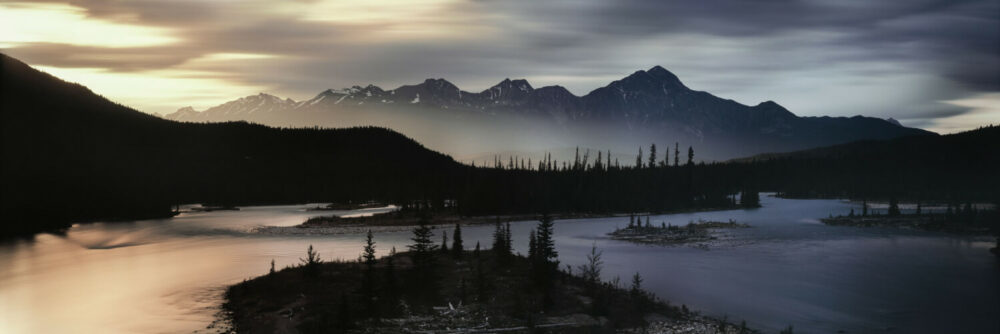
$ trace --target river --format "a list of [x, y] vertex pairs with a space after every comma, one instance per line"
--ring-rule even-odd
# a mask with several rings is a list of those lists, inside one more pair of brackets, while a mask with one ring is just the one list
[[[652, 223], [683, 224], [697, 219], [730, 221], [751, 224], [752, 228], [726, 230], [724, 240], [698, 247], [641, 245], [607, 239], [606, 233], [628, 224], [629, 217], [558, 220], [555, 225], [557, 248], [562, 264], [581, 265], [593, 244], [603, 251], [605, 280], [620, 277], [624, 283], [639, 271], [647, 289], [670, 302], [737, 322], [745, 319], [750, 326], [773, 332], [792, 324], [797, 333], [864, 333], [881, 332], [916, 333], [1000, 333], [1000, 262], [987, 251], [993, 244], [987, 239], [905, 230], [824, 226], [817, 218], [860, 210], [857, 204], [838, 200], [796, 200], [762, 197], [763, 208], [651, 216]], [[244, 207], [237, 211], [187, 212], [171, 219], [75, 225], [63, 235], [39, 234], [32, 239], [0, 242], [0, 333], [156, 333], [201, 332], [216, 319], [225, 285], [266, 273], [273, 258], [279, 268], [299, 262], [309, 244], [314, 245], [323, 258], [355, 259], [361, 252], [363, 235], [262, 235], [251, 232], [255, 226], [293, 226], [312, 216], [335, 214], [368, 214], [388, 209], [333, 212], [305, 211], [309, 205]], [[384, 255], [392, 245], [404, 250], [410, 236], [408, 232], [376, 233], [378, 252]], [[489, 245], [493, 226], [469, 226], [462, 229], [466, 245]], [[515, 249], [526, 253], [528, 231], [536, 224], [530, 221], [512, 223]]]

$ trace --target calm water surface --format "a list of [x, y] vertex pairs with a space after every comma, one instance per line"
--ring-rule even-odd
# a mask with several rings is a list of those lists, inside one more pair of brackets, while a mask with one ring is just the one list
[[[628, 217], [556, 221], [557, 246], [562, 264], [581, 265], [592, 244], [604, 251], [605, 279], [620, 277], [626, 282], [637, 271], [644, 277], [647, 289], [676, 304], [738, 321], [744, 319], [752, 326], [771, 332], [792, 324], [798, 333], [882, 333], [1000, 333], [1000, 264], [988, 251], [990, 241], [925, 232], [824, 226], [816, 218], [859, 210], [856, 204], [834, 200], [792, 200], [764, 197], [762, 209], [652, 216], [651, 221], [681, 224], [697, 219], [739, 221], [755, 227], [727, 231], [725, 240], [702, 247], [681, 246], [667, 247], [631, 244], [607, 239], [605, 233], [628, 223]], [[246, 207], [239, 211], [185, 213], [172, 219], [78, 225], [62, 236], [41, 233], [33, 240], [0, 243], [0, 333], [167, 333], [201, 331], [215, 319], [224, 286], [266, 273], [273, 258], [279, 267], [297, 263], [310, 243], [326, 258], [355, 259], [361, 251], [362, 235], [314, 236], [255, 235], [249, 232], [254, 226], [294, 226], [309, 217], [332, 212], [309, 212], [302, 206]], [[402, 250], [409, 241], [409, 232], [376, 234], [379, 250], [383, 255], [393, 245]], [[463, 228], [466, 245], [489, 244], [492, 225]], [[535, 222], [517, 222], [512, 224], [516, 249], [526, 253], [526, 237]], [[387, 209], [333, 212], [341, 215], [379, 212]]]

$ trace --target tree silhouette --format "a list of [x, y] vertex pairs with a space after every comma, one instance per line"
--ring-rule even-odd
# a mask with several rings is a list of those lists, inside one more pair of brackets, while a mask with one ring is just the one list
[[319, 269], [319, 265], [322, 261], [318, 252], [316, 252], [310, 243], [307, 250], [307, 254], [306, 258], [300, 258], [300, 260], [306, 269], [306, 273], [312, 276], [317, 276]]
[[679, 142], [675, 142], [674, 159], [674, 166], [679, 166]]
[[536, 250], [541, 260], [548, 262], [556, 262], [558, 254], [555, 248], [553, 237], [554, 233], [554, 219], [547, 214], [543, 214], [538, 223], [537, 231]]
[[433, 231], [428, 227], [426, 219], [421, 219], [418, 226], [413, 231], [413, 236], [411, 239], [414, 243], [408, 246], [413, 264], [412, 270], [413, 278], [411, 281], [415, 288], [409, 290], [417, 292], [418, 296], [422, 299], [427, 300], [436, 300], [437, 292], [435, 273], [436, 262], [434, 253], [438, 248], [431, 239]]
[[899, 216], [901, 212], [899, 208], [898, 201], [895, 197], [891, 198], [890, 198], [889, 202], [888, 215], [892, 217], [894, 217]]
[[533, 263], [537, 260], [538, 256], [537, 245], [537, 236], [535, 230], [531, 229], [529, 232], [529, 245], [528, 256], [529, 260]]
[[656, 165], [656, 156], [657, 156], [655, 143], [652, 143], [650, 147], [650, 151], [649, 158], [647, 166], [651, 168], [655, 167]]
[[586, 281], [594, 285], [599, 284], [603, 265], [603, 261], [601, 259], [603, 251], [598, 251], [594, 242], [590, 254], [587, 255], [587, 263], [579, 266], [579, 269], [581, 273], [581, 277]]
[[456, 223], [455, 228], [453, 232], [453, 243], [451, 249], [455, 258], [461, 258], [463, 254], [464, 250], [462, 235], [460, 224]]
[[642, 148], [640, 146], [639, 151], [636, 157], [635, 166], [634, 168], [639, 169], [643, 168], [643, 164], [642, 160], [643, 156]]
[[442, 242], [440, 248], [439, 248], [442, 253], [449, 253], [448, 245], [448, 240], [447, 233], [446, 231], [442, 231]]
[[687, 166], [692, 166], [694, 163], [694, 152], [693, 147], [689, 147], [688, 154]]
[[370, 317], [378, 316], [375, 306], [376, 293], [375, 292], [375, 276], [374, 267], [376, 263], [375, 248], [375, 243], [372, 231], [369, 229], [366, 236], [366, 242], [363, 251], [362, 257], [364, 261], [365, 268], [363, 276], [362, 287], [362, 291], [364, 298], [364, 306], [366, 315]]

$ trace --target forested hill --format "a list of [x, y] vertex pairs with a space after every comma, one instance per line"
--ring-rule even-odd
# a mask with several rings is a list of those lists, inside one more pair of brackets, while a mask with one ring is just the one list
[[974, 130], [942, 136], [913, 136], [881, 141], [865, 141], [788, 153], [760, 155], [733, 161], [747, 163], [756, 166], [754, 178], [768, 189], [777, 190], [792, 196], [804, 196], [895, 197], [913, 199], [968, 201], [1000, 201], [1000, 149], [1000, 127], [988, 126]]
[[0, 114], [2, 118], [2, 219], [0, 235], [31, 232], [64, 226], [70, 221], [167, 216], [172, 205], [191, 202], [230, 203], [267, 203], [372, 199], [443, 197], [456, 170], [466, 168], [445, 155], [431, 151], [401, 134], [381, 128], [319, 129], [280, 129], [238, 122], [210, 124], [179, 123], [160, 119], [109, 101], [80, 85], [66, 82], [35, 69], [11, 57], [0, 54]]
[[889, 197], [962, 201], [999, 200], [1000, 136], [996, 127], [948, 136], [920, 136], [880, 142], [868, 141], [783, 155], [761, 156], [738, 163], [696, 164], [696, 147], [688, 147], [684, 165], [675, 145], [673, 160], [650, 147], [648, 159], [641, 157], [634, 164], [612, 161], [609, 154], [581, 152], [573, 160], [497, 161], [492, 168], [476, 168], [459, 164], [449, 157], [432, 151], [402, 134], [383, 128], [315, 129], [283, 129], [238, 122], [204, 124], [175, 122], [156, 118], [104, 99], [82, 86], [65, 82], [0, 54], [0, 112], [2, 123], [0, 235], [25, 234], [62, 227], [76, 221], [169, 217], [173, 205], [191, 203], [234, 205], [320, 202], [375, 201], [475, 215], [589, 212], [600, 213], [655, 212], [685, 209], [735, 207], [735, 193], [773, 190], [792, 196]]

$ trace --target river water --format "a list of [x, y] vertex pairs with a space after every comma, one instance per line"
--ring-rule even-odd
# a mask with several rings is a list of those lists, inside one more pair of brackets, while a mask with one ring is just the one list
[[[581, 265], [593, 244], [603, 252], [605, 280], [619, 277], [626, 283], [636, 271], [642, 275], [646, 289], [675, 304], [738, 322], [745, 319], [749, 325], [771, 333], [792, 324], [797, 333], [880, 333], [1000, 333], [1000, 262], [988, 252], [990, 240], [916, 231], [824, 226], [817, 218], [860, 210], [857, 204], [838, 200], [796, 200], [762, 197], [764, 208], [651, 216], [652, 223], [684, 224], [698, 219], [746, 222], [753, 228], [725, 230], [721, 241], [695, 246], [657, 246], [633, 244], [608, 239], [605, 234], [628, 223], [629, 217], [559, 220], [555, 224], [557, 250], [564, 265]], [[293, 226], [312, 216], [335, 214], [368, 214], [388, 209], [333, 212], [306, 211], [307, 205], [246, 207], [239, 211], [187, 212], [171, 219], [77, 225], [63, 235], [39, 234], [32, 240], [0, 242], [0, 333], [168, 333], [202, 331], [216, 319], [224, 286], [266, 273], [273, 258], [279, 268], [297, 263], [311, 243], [325, 258], [355, 259], [361, 252], [363, 235], [301, 236], [254, 234], [254, 226]], [[468, 226], [462, 230], [467, 247], [490, 244], [493, 226]], [[392, 245], [405, 250], [410, 232], [376, 233], [378, 251], [384, 255]], [[536, 222], [513, 222], [514, 247], [523, 254], [527, 247], [526, 236]]]

